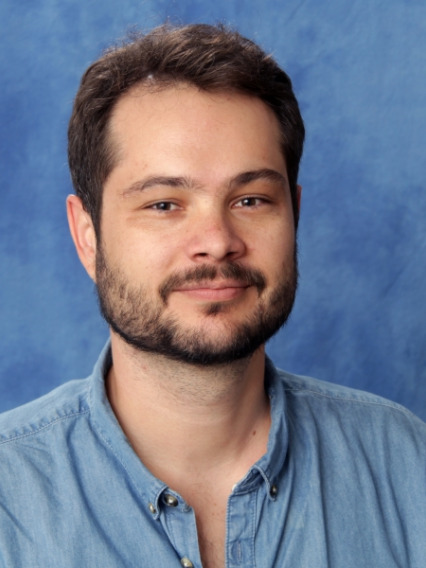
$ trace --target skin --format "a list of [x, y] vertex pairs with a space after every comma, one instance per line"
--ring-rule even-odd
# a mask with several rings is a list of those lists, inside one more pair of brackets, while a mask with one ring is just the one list
[[[100, 245], [110, 268], [135, 288], [142, 286], [147, 299], [166, 316], [174, 318], [183, 334], [200, 334], [208, 345], [221, 347], [230, 341], [237, 327], [270, 298], [277, 285], [294, 270], [295, 229], [285, 161], [281, 152], [278, 122], [270, 109], [259, 100], [235, 93], [205, 93], [185, 84], [153, 92], [136, 87], [118, 101], [111, 120], [111, 135], [120, 159], [105, 183], [101, 224], [102, 243], [98, 243], [91, 220], [76, 196], [69, 196], [67, 205], [70, 228], [79, 256], [89, 275], [96, 282], [96, 256]], [[227, 499], [234, 485], [265, 452], [270, 424], [269, 405], [264, 392], [264, 350], [262, 346], [250, 356], [227, 364], [204, 366], [173, 360], [164, 355], [136, 350], [111, 330], [113, 365], [107, 380], [108, 397], [119, 421], [135, 450], [150, 471], [180, 493], [195, 510], [203, 565], [210, 567], [224, 566], [225, 515]], [[170, 289], [165, 304], [159, 294], [160, 286], [172, 276], [205, 265], [221, 268], [229, 260], [259, 271], [265, 276], [266, 286], [262, 291], [227, 277], [181, 284]], [[205, 503], [205, 496], [213, 494], [216, 500]], [[213, 303], [221, 307], [213, 313], [209, 308]]]

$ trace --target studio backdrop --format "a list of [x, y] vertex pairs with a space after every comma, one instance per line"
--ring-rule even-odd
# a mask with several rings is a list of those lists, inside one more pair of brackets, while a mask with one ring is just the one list
[[298, 235], [300, 282], [295, 308], [288, 324], [269, 343], [268, 352], [276, 363], [287, 370], [375, 392], [405, 405], [426, 420], [426, 2], [422, 0], [327, 0], [215, 0], [2, 0], [0, 7], [0, 387], [0, 410], [5, 410], [43, 394], [62, 382], [89, 374], [109, 331], [99, 316], [95, 288], [80, 265], [69, 236], [65, 213], [65, 197], [72, 191], [66, 159], [66, 129], [73, 100], [82, 72], [106, 47], [135, 29], [146, 30], [160, 23], [222, 22], [234, 27], [272, 53], [292, 79], [306, 125], [307, 137], [300, 175], [303, 192], [301, 217]]

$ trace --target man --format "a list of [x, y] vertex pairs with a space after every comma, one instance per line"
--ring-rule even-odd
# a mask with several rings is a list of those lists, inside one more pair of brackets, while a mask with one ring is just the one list
[[265, 357], [264, 342], [284, 324], [292, 308], [297, 282], [296, 233], [300, 202], [297, 174], [305, 133], [289, 77], [254, 44], [225, 28], [199, 25], [178, 28], [161, 27], [123, 47], [109, 51], [89, 68], [82, 80], [69, 126], [69, 161], [76, 192], [67, 202], [70, 229], [80, 259], [98, 289], [101, 310], [111, 329], [111, 339], [88, 380], [71, 382], [39, 400], [4, 415], [0, 421], [0, 562], [6, 567], [224, 567], [418, 567], [426, 565], [426, 460], [426, 426], [404, 409], [378, 397], [277, 371]]

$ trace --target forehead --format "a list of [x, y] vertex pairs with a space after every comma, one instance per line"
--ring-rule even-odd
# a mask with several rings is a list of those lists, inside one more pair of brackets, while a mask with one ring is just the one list
[[206, 172], [216, 172], [225, 175], [228, 170], [237, 169], [245, 170], [263, 167], [285, 168], [285, 161], [282, 154], [280, 128], [277, 118], [271, 109], [258, 98], [232, 92], [207, 92], [186, 84], [179, 84], [163, 88], [148, 89], [143, 85], [136, 86], [118, 100], [110, 120], [109, 133], [116, 156], [116, 168], [161, 169], [158, 173], [183, 174], [188, 172], [174, 170], [187, 167]]

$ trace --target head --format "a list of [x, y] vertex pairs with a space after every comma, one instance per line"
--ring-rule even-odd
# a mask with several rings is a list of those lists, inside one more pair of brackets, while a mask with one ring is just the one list
[[71, 232], [82, 262], [97, 285], [102, 313], [111, 327], [113, 340], [123, 341], [141, 351], [152, 352], [189, 363], [206, 364], [227, 363], [251, 355], [286, 321], [293, 304], [297, 281], [295, 230], [299, 206], [298, 170], [305, 130], [288, 76], [260, 48], [237, 33], [219, 27], [196, 25], [180, 28], [160, 27], [120, 48], [109, 51], [86, 71], [77, 95], [69, 129], [69, 161], [77, 195], [68, 199]]
[[110, 119], [119, 98], [138, 84], [149, 89], [162, 89], [181, 83], [194, 86], [202, 91], [215, 93], [230, 92], [245, 94], [259, 99], [272, 109], [280, 125], [282, 151], [286, 162], [296, 227], [298, 222], [297, 179], [304, 138], [304, 126], [289, 78], [270, 56], [266, 54], [253, 42], [222, 26], [197, 24], [177, 28], [164, 25], [134, 39], [123, 46], [111, 49], [88, 68], [83, 77], [76, 98], [69, 126], [69, 162], [74, 187], [86, 211], [90, 214], [96, 233], [99, 238], [102, 207], [103, 186], [117, 161], [117, 154], [109, 130]]

